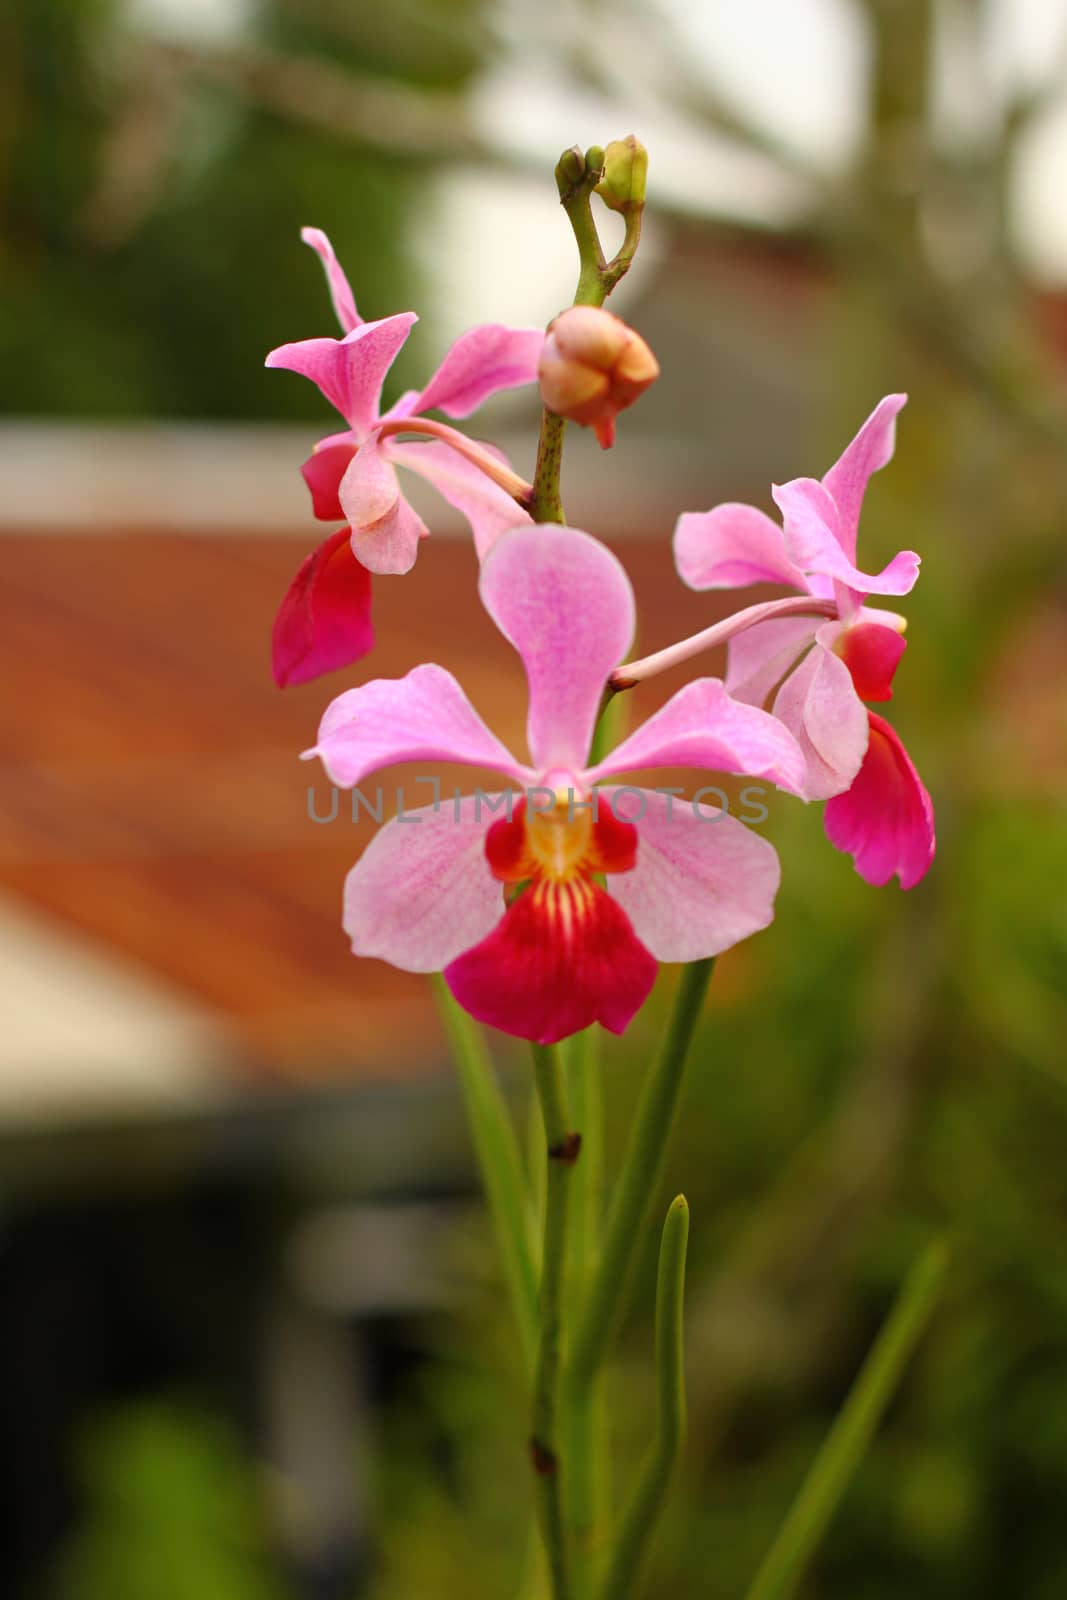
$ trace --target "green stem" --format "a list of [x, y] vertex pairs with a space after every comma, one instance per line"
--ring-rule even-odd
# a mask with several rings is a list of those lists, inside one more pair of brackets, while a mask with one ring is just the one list
[[[565, 1431], [565, 1509], [575, 1600], [582, 1600], [594, 1593], [601, 1557], [608, 1543], [610, 1488], [602, 1373], [594, 1373], [588, 1381], [575, 1385], [565, 1382], [562, 1420]], [[575, 1123], [583, 1132], [582, 1160], [573, 1178], [570, 1278], [576, 1304], [587, 1295], [599, 1245], [603, 1210], [603, 1120], [601, 1058], [602, 1032], [592, 1027], [568, 1042], [565, 1051], [570, 1097]], [[623, 695], [601, 712], [594, 731], [589, 761], [594, 766], [626, 735], [630, 703]]]
[[634, 206], [625, 213], [625, 231], [623, 243], [618, 253], [603, 270], [600, 278], [604, 299], [608, 295], [628, 270], [636, 253], [640, 241], [643, 215], [643, 206]]
[[688, 1206], [684, 1196], [678, 1195], [669, 1207], [661, 1239], [657, 1283], [655, 1345], [658, 1403], [656, 1435], [632, 1499], [623, 1518], [602, 1594], [602, 1600], [624, 1600], [635, 1591], [662, 1508], [669, 1482], [684, 1441], [686, 1415], [684, 1377], [683, 1321], [685, 1270], [689, 1220]]
[[532, 490], [529, 502], [530, 515], [535, 523], [565, 523], [565, 516], [561, 500], [560, 481], [563, 441], [567, 420], [544, 407], [542, 414], [537, 457]]
[[680, 1093], [689, 1048], [714, 965], [714, 957], [684, 967], [669, 1027], [656, 1064], [646, 1078], [609, 1216], [605, 1239], [593, 1284], [578, 1324], [567, 1376], [568, 1392], [588, 1384], [605, 1357], [623, 1310], [635, 1260], [662, 1170], [667, 1142]]
[[[592, 1027], [568, 1040], [563, 1050], [574, 1125], [582, 1129], [582, 1157], [572, 1176], [568, 1258], [568, 1294], [574, 1304], [586, 1293], [598, 1243], [601, 1213], [602, 1155], [601, 1034]], [[605, 1490], [600, 1462], [603, 1416], [601, 1387], [595, 1380], [577, 1392], [569, 1391], [563, 1396], [562, 1423], [566, 1467], [564, 1507], [574, 1600], [584, 1600], [593, 1593], [596, 1562], [602, 1541], [599, 1523]]]
[[439, 1010], [457, 1066], [468, 1120], [490, 1212], [490, 1216], [526, 1363], [532, 1370], [537, 1343], [538, 1297], [532, 1218], [517, 1141], [511, 1119], [492, 1067], [481, 1030], [454, 1000], [442, 977], [434, 976], [433, 982]]
[[545, 1141], [543, 1119], [536, 1084], [531, 1081], [528, 1105], [524, 1120], [524, 1139], [525, 1173], [535, 1227], [535, 1266], [538, 1283], [540, 1276], [540, 1252], [543, 1233], [546, 1180], [545, 1165]]
[[[579, 255], [579, 277], [573, 304], [600, 306], [629, 268], [640, 240], [642, 208], [638, 206], [627, 212], [623, 245], [610, 263], [605, 259], [592, 210], [592, 194], [604, 171], [604, 150], [593, 146], [584, 154], [576, 146], [562, 154], [555, 173], [561, 203], [571, 225]], [[565, 523], [560, 488], [560, 476], [565, 419], [545, 409], [542, 414], [537, 457], [532, 489], [527, 504], [535, 523]]]
[[601, 280], [607, 266], [592, 212], [591, 197], [604, 172], [604, 149], [593, 146], [584, 155], [576, 145], [564, 152], [556, 166], [555, 176], [561, 203], [571, 225], [578, 250], [580, 263], [579, 279], [574, 301], [576, 305], [601, 305], [605, 295]]
[[787, 1600], [794, 1592], [865, 1451], [928, 1320], [944, 1277], [948, 1256], [946, 1244], [939, 1240], [929, 1245], [911, 1269], [889, 1317], [869, 1353], [770, 1550], [748, 1592], [747, 1600]]
[[571, 1131], [561, 1057], [558, 1047], [533, 1046], [535, 1077], [541, 1105], [547, 1152], [547, 1171], [544, 1236], [540, 1296], [540, 1339], [535, 1367], [530, 1446], [537, 1487], [538, 1509], [551, 1577], [554, 1600], [569, 1600], [570, 1592], [562, 1504], [559, 1427], [560, 1374], [562, 1341], [562, 1310], [565, 1280], [568, 1208], [572, 1174], [581, 1146], [581, 1137]]
[[598, 1028], [591, 1027], [565, 1041], [562, 1048], [570, 1116], [575, 1126], [581, 1129], [581, 1161], [576, 1167], [572, 1178], [568, 1243], [569, 1280], [580, 1289], [592, 1266], [599, 1238], [602, 1173], [602, 1150], [601, 1035]]

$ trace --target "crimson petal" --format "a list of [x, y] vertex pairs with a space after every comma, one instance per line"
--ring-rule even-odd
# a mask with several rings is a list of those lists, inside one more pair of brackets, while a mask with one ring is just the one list
[[339, 499], [340, 484], [357, 450], [356, 439], [350, 433], [332, 436], [320, 442], [302, 466], [301, 471], [312, 498], [313, 514], [317, 520], [340, 521], [345, 515]]
[[849, 790], [827, 801], [824, 819], [826, 835], [836, 848], [852, 855], [857, 873], [874, 886], [886, 885], [895, 873], [903, 890], [911, 888], [921, 880], [933, 861], [936, 845], [932, 801], [895, 730], [877, 714], [869, 711], [870, 733], [867, 754]]
[[861, 622], [843, 630], [834, 646], [849, 669], [857, 695], [864, 701], [883, 702], [893, 698], [892, 680], [907, 642], [899, 631], [877, 623]]
[[279, 688], [301, 683], [364, 658], [375, 642], [371, 617], [371, 576], [352, 554], [349, 529], [345, 526], [326, 539], [302, 564], [284, 598], [274, 623], [272, 639], [273, 673]]
[[635, 936], [629, 918], [616, 901], [589, 880], [560, 884], [540, 883], [518, 896], [489, 936], [449, 964], [443, 973], [457, 1001], [478, 1020], [512, 1035], [551, 1045], [597, 1022], [613, 1032], [622, 1033], [649, 994], [657, 973], [657, 962]]

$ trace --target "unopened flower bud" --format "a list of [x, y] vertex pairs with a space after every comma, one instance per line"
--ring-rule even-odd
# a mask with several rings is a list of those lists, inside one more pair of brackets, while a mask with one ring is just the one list
[[602, 448], [608, 448], [614, 443], [616, 414], [631, 405], [659, 375], [659, 365], [645, 341], [614, 314], [594, 306], [576, 306], [560, 314], [549, 326], [539, 365], [539, 379], [543, 402], [550, 411], [586, 426], [592, 427]]
[[624, 139], [610, 142], [604, 153], [604, 173], [595, 191], [610, 209], [623, 213], [643, 207], [645, 201], [648, 161], [647, 150], [633, 134]]
[[586, 168], [585, 157], [578, 146], [572, 146], [563, 152], [557, 165], [555, 173], [557, 185], [562, 195], [579, 183], [584, 175]]

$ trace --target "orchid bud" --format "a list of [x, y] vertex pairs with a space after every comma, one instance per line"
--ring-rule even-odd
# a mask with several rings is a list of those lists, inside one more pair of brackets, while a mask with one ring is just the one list
[[563, 152], [555, 170], [557, 186], [562, 195], [580, 183], [586, 171], [586, 159], [578, 146], [572, 146]]
[[595, 191], [611, 210], [624, 213], [644, 207], [648, 165], [648, 151], [633, 134], [624, 139], [610, 142], [605, 150], [603, 175]]
[[549, 411], [592, 428], [603, 449], [614, 444], [616, 414], [630, 406], [659, 375], [659, 365], [645, 341], [619, 318], [597, 306], [575, 306], [561, 313], [549, 326], [539, 365], [539, 378], [542, 400]]

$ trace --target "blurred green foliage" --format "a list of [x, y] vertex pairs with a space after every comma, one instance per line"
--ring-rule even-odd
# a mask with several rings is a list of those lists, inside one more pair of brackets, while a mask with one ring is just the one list
[[[293, 61], [448, 89], [460, 88], [478, 61], [468, 27], [482, 0], [386, 7], [376, 24], [330, 2], [258, 4], [234, 42], [178, 49], [131, 25], [120, 0], [12, 0], [0, 22], [0, 249], [4, 290], [0, 312], [0, 363], [12, 375], [0, 404], [6, 412], [102, 417], [320, 417], [323, 412], [310, 385], [280, 381], [262, 370], [267, 349], [286, 340], [336, 332], [317, 263], [299, 241], [299, 228], [310, 223], [328, 230], [368, 318], [404, 309], [417, 292], [407, 225], [424, 186], [424, 161], [379, 147], [353, 148], [350, 140], [272, 110], [269, 94], [285, 97]], [[390, 381], [398, 391], [404, 384], [403, 357]]]
[[218, 1600], [284, 1600], [289, 1592], [273, 1570], [256, 1480], [235, 1436], [214, 1415], [194, 1403], [174, 1401], [124, 1407], [87, 1425], [79, 1444], [80, 1467], [87, 1494], [87, 1517], [61, 1558], [47, 1592], [49, 1600]]

